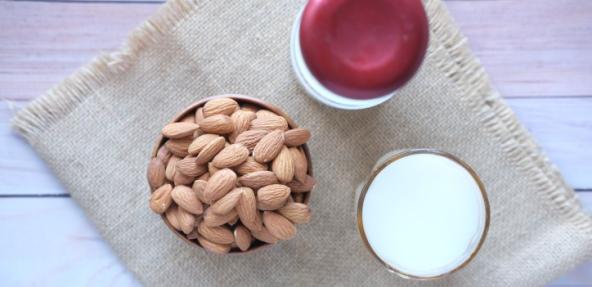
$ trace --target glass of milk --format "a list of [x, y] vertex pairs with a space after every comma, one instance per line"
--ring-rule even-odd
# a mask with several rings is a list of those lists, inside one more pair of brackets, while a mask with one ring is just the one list
[[358, 189], [357, 223], [362, 240], [372, 255], [391, 271], [402, 277], [410, 279], [433, 279], [445, 276], [463, 268], [476, 256], [486, 237], [490, 219], [490, 209], [484, 186], [475, 171], [460, 159], [446, 152], [428, 149], [413, 149], [391, 152], [380, 159], [373, 170], [368, 181]]

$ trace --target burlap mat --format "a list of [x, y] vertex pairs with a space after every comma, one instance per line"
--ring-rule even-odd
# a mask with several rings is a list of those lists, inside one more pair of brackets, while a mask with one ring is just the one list
[[[359, 286], [531, 286], [544, 284], [590, 257], [592, 250], [592, 221], [583, 212], [573, 193], [490, 85], [486, 75], [439, 0], [426, 0], [432, 30], [429, 54], [416, 78], [392, 100], [376, 108], [357, 112], [341, 111], [321, 106], [303, 93], [292, 74], [289, 57], [289, 39], [294, 18], [304, 1], [199, 1], [192, 3], [173, 0], [134, 33], [119, 52], [100, 57], [20, 112], [14, 124], [54, 171], [121, 258], [146, 286], [220, 285]], [[186, 105], [203, 97], [223, 93], [239, 93], [256, 96], [282, 107], [300, 124], [311, 129], [314, 136], [310, 144], [318, 184], [312, 199], [314, 218], [310, 224], [301, 227], [295, 239], [255, 253], [239, 256], [216, 256], [188, 246], [173, 235], [148, 207], [148, 189], [145, 172], [153, 142], [161, 127]], [[407, 281], [387, 272], [364, 248], [354, 224], [354, 190], [364, 179], [377, 159], [390, 150], [410, 147], [440, 148], [458, 155], [474, 167], [483, 179], [491, 199], [492, 217], [489, 235], [480, 253], [468, 267], [445, 279], [429, 282]]]

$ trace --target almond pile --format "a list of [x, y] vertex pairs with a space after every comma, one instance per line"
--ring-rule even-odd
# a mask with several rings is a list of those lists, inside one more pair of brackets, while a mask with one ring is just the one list
[[252, 105], [241, 105], [232, 98], [217, 98], [207, 102], [194, 113], [164, 127], [162, 131], [165, 141], [148, 165], [148, 182], [153, 192], [150, 199], [150, 209], [159, 214], [163, 214], [168, 222], [188, 239], [196, 242], [206, 250], [217, 253], [240, 252], [265, 244], [273, 244], [281, 240], [291, 239], [296, 233], [295, 224], [307, 223], [312, 215], [309, 208], [304, 202], [305, 194], [313, 189], [315, 181], [308, 173], [308, 161], [302, 146], [312, 136], [308, 130], [301, 128], [290, 129], [288, 122], [285, 118], [266, 109], [259, 109]]

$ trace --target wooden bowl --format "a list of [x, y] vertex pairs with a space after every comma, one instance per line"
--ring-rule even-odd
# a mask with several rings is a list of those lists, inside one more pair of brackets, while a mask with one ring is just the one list
[[[289, 116], [278, 107], [256, 98], [248, 96], [236, 94], [223, 94], [202, 99], [190, 105], [181, 112], [174, 116], [170, 123], [177, 122], [186, 116], [195, 113], [196, 109], [203, 106], [208, 101], [218, 98], [231, 98], [238, 102], [240, 106], [246, 104], [269, 110], [279, 115], [284, 117], [287, 121], [290, 128], [297, 128], [298, 126]], [[184, 234], [173, 227], [167, 219], [164, 212], [161, 217], [170, 230], [182, 240], [193, 247], [202, 248], [196, 240], [189, 240]], [[265, 243], [256, 239], [247, 251], [242, 251], [236, 247], [232, 248], [228, 254], [237, 254], [248, 253], [273, 244]], [[156, 157], [159, 148], [164, 145], [166, 138], [159, 134], [151, 154], [151, 158]], [[305, 144], [301, 146], [305, 153], [308, 163], [308, 174], [313, 177], [313, 169], [308, 146]], [[311, 197], [312, 190], [309, 192], [304, 193], [303, 203], [308, 205]]]

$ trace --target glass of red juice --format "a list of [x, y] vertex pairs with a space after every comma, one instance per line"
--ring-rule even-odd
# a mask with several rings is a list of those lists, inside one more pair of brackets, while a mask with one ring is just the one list
[[307, 92], [318, 101], [335, 108], [353, 110], [364, 109], [378, 105], [393, 97], [398, 89], [408, 82], [418, 70], [427, 50], [429, 38], [429, 24], [421, 0], [309, 0], [296, 19], [291, 38], [291, 57], [293, 67], [298, 79]]

